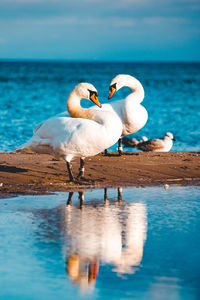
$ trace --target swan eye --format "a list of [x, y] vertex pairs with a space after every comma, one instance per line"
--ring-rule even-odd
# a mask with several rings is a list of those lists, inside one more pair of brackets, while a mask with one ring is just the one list
[[109, 89], [111, 92], [113, 88], [114, 89], [116, 90], [116, 87], [117, 83], [113, 83], [115, 84], [110, 85]]
[[[95, 96], [95, 97], [98, 97], [98, 93], [96, 91], [93, 91], [88, 89], [89, 92], [90, 94], [89, 97], [91, 99], [91, 97], [93, 98]], [[93, 95], [95, 95], [93, 96]]]

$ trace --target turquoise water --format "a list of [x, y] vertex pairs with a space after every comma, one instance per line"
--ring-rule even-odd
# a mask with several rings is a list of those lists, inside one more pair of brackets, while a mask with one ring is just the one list
[[[92, 63], [70, 62], [72, 63], [56, 62], [6, 62], [0, 61], [0, 104], [1, 108], [0, 113], [0, 134], [1, 140], [0, 151], [11, 151], [25, 142], [32, 136], [32, 130], [34, 126], [45, 119], [63, 111], [66, 109], [66, 99], [73, 87], [80, 82], [86, 81], [94, 84], [99, 92], [99, 100], [103, 103], [108, 102], [107, 98], [109, 93], [108, 89], [111, 79], [119, 73], [123, 73], [132, 75], [139, 79], [143, 85], [145, 90], [145, 97], [143, 104], [148, 111], [149, 115], [148, 121], [144, 128], [134, 135], [139, 139], [144, 135], [150, 138], [162, 137], [167, 131], [171, 131], [177, 139], [172, 149], [173, 151], [183, 150], [199, 150], [200, 131], [199, 129], [200, 107], [200, 63]], [[125, 97], [131, 91], [127, 88], [123, 88], [113, 97], [112, 101]], [[116, 144], [110, 150], [116, 150]]]
[[80, 206], [79, 193], [74, 193], [72, 200], [72, 205], [66, 205], [69, 194], [64, 193], [42, 196], [23, 196], [0, 199], [0, 275], [1, 281], [0, 298], [5, 300], [12, 299], [18, 300], [29, 299], [47, 300], [52, 299], [171, 299], [199, 299], [200, 293], [200, 201], [199, 197], [200, 187], [196, 186], [171, 186], [165, 190], [162, 186], [141, 188], [127, 188], [122, 190], [112, 189], [107, 189], [107, 198], [104, 189], [94, 190], [87, 190], [80, 198], [86, 202]]

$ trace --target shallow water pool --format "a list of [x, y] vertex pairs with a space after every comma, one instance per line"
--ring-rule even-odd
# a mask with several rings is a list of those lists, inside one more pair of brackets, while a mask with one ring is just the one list
[[199, 199], [200, 187], [196, 186], [171, 186], [167, 189], [160, 187], [87, 190], [83, 193], [61, 193], [45, 196], [23, 196], [0, 199], [0, 275], [1, 281], [0, 298], [5, 300], [10, 299], [36, 299], [40, 300], [57, 299], [198, 299], [200, 295], [200, 203]]

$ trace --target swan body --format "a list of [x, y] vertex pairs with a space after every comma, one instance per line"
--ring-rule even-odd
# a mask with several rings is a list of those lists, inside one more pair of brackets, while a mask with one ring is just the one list
[[175, 140], [172, 133], [168, 132], [167, 132], [163, 139], [152, 139], [145, 142], [141, 142], [136, 145], [136, 149], [137, 148], [143, 151], [148, 152], [169, 152], [171, 149], [173, 145], [173, 140]]
[[[53, 155], [58, 158], [63, 158], [67, 163], [70, 180], [74, 180], [69, 163], [75, 157], [80, 157], [82, 160], [86, 157], [95, 155], [102, 151], [107, 147], [111, 146], [118, 140], [121, 135], [122, 129], [122, 124], [117, 116], [111, 112], [98, 110], [90, 112], [88, 109], [85, 109], [80, 106], [80, 99], [85, 98], [91, 100], [100, 107], [102, 107], [97, 98], [97, 91], [91, 84], [85, 83], [81, 83], [73, 89], [68, 98], [68, 109], [79, 116], [78, 118], [70, 118], [65, 112], [48, 119], [35, 127], [33, 137], [24, 145], [23, 145], [21, 149], [30, 149], [35, 152], [40, 153], [44, 153]], [[82, 165], [82, 174], [85, 168]]]
[[[62, 158], [69, 162], [74, 156], [79, 157], [86, 157], [95, 155], [104, 150], [105, 146], [111, 143], [117, 139], [116, 135], [115, 126], [113, 126], [111, 121], [102, 123], [106, 117], [110, 115], [102, 111], [102, 118], [99, 117], [96, 121], [79, 118], [71, 118], [64, 114], [53, 117], [45, 121], [34, 134], [34, 135], [31, 139], [26, 146], [39, 153], [43, 153], [52, 154], [58, 158]], [[113, 134], [107, 134], [107, 128], [108, 130], [112, 129]]]
[[[132, 76], [123, 74], [119, 74], [112, 80], [109, 88], [110, 90], [110, 94], [108, 98], [110, 99], [116, 91], [125, 86], [131, 88], [132, 93], [128, 95], [125, 99], [121, 100], [115, 101], [109, 104], [102, 104], [102, 110], [107, 111], [111, 111], [117, 114], [121, 120], [123, 126], [122, 133], [121, 137], [134, 133], [140, 130], [146, 123], [148, 118], [148, 114], [146, 109], [140, 104], [143, 100], [144, 96], [144, 90], [141, 83], [137, 79]], [[122, 141], [120, 138], [119, 143], [119, 148], [118, 148], [120, 155], [122, 151]], [[90, 110], [97, 110], [93, 106]]]
[[[119, 100], [114, 102], [110, 104], [102, 104], [102, 109], [106, 111], [110, 111], [116, 113], [119, 117], [121, 120], [123, 125], [122, 134], [121, 136], [125, 136], [130, 134], [135, 133], [141, 129], [146, 123], [148, 118], [148, 114], [145, 108], [139, 103], [129, 103], [124, 105], [125, 100], [126, 102], [126, 97], [124, 100]], [[97, 109], [95, 108], [93, 107], [93, 109]]]

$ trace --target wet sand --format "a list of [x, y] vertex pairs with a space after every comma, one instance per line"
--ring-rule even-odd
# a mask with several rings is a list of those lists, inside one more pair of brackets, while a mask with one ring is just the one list
[[[107, 156], [102, 154], [86, 159], [85, 164], [86, 169], [85, 176], [87, 179], [96, 180], [93, 182], [70, 183], [66, 168], [66, 163], [62, 160], [59, 161], [48, 155], [11, 153], [0, 153], [0, 196], [4, 196], [22, 194], [39, 194], [60, 191], [70, 191], [88, 188], [103, 187], [140, 186], [177, 183], [179, 184], [200, 183], [200, 152], [179, 152], [157, 153], [145, 153], [133, 152], [120, 156], [116, 153], [111, 153]], [[78, 175], [79, 159], [75, 159], [72, 163], [72, 167], [74, 175]]]

